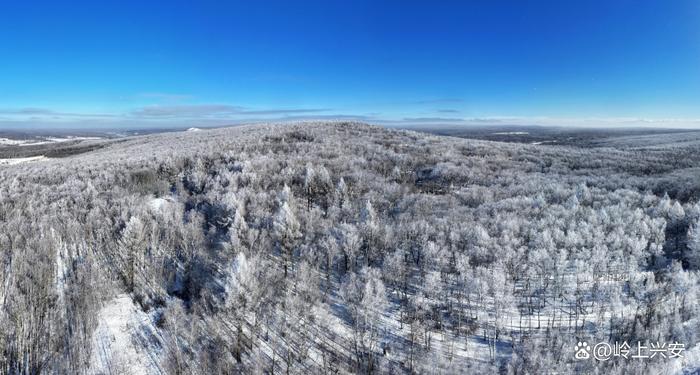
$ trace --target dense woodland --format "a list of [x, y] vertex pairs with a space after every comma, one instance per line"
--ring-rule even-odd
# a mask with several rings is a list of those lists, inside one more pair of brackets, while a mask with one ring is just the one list
[[[262, 125], [134, 137], [77, 155], [0, 167], [0, 373], [47, 374], [139, 373], [134, 360], [95, 345], [104, 312], [117, 297], [126, 295], [145, 319], [143, 326], [134, 328], [126, 345], [149, 360], [148, 372], [170, 374], [304, 374], [603, 373], [607, 374], [676, 373], [694, 366], [689, 357], [642, 360], [574, 360], [576, 342], [680, 342], [689, 354], [700, 337], [698, 269], [700, 265], [700, 143], [661, 147], [583, 148], [476, 141], [351, 123], [304, 123], [280, 125]], [[107, 364], [95, 362], [96, 354], [108, 359]]]

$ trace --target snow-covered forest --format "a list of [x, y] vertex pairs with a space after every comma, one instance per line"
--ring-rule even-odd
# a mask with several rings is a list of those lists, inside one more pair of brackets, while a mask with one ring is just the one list
[[[193, 132], [165, 133], [107, 141], [80, 154], [0, 164], [0, 374], [413, 374], [678, 373], [698, 371], [700, 229], [700, 142], [666, 143], [661, 147], [636, 146], [583, 148], [470, 140], [359, 124], [334, 122], [244, 126]], [[685, 349], [675, 359], [669, 352], [650, 358], [576, 359], [578, 342], [593, 346], [597, 343], [683, 344]]]

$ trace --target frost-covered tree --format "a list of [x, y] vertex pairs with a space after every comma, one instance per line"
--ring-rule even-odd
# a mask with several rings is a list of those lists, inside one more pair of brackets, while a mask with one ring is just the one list
[[351, 274], [342, 285], [342, 298], [346, 302], [351, 315], [353, 331], [354, 345], [358, 369], [372, 374], [376, 370], [377, 352], [383, 329], [382, 317], [388, 304], [386, 292], [379, 270], [374, 268], [364, 268], [360, 274]]
[[234, 351], [234, 355], [237, 361], [240, 362], [244, 348], [244, 329], [248, 313], [254, 309], [253, 304], [255, 300], [255, 290], [261, 287], [255, 283], [256, 272], [255, 267], [256, 263], [250, 264], [245, 254], [241, 252], [237, 256], [231, 266], [226, 285], [226, 307], [231, 316], [230, 320], [236, 328]]
[[273, 219], [273, 228], [276, 245], [283, 257], [284, 261], [284, 275], [287, 276], [289, 267], [290, 267], [298, 239], [301, 235], [300, 229], [300, 225], [294, 213], [287, 202], [283, 202], [279, 208]]
[[692, 268], [696, 269], [700, 268], [700, 219], [699, 219], [689, 227], [687, 235], [687, 244], [688, 250], [686, 258]]
[[128, 222], [121, 234], [119, 242], [119, 249], [123, 268], [122, 273], [128, 290], [133, 291], [135, 287], [135, 279], [137, 274], [142, 266], [144, 256], [146, 249], [145, 227], [142, 221], [139, 217], [134, 216]]

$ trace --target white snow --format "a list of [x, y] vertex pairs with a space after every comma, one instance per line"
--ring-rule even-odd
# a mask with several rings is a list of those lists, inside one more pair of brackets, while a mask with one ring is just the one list
[[188, 132], [194, 132], [201, 131], [201, 129], [200, 128], [192, 127], [185, 130]]
[[526, 135], [530, 133], [528, 132], [517, 131], [515, 132], [499, 132], [491, 133], [494, 135]]
[[170, 204], [174, 202], [173, 198], [167, 197], [157, 197], [159, 198], [154, 198], [149, 202], [149, 206], [152, 210], [157, 211], [161, 210], [166, 204]]
[[22, 145], [32, 141], [26, 140], [17, 140], [13, 139], [5, 138], [0, 137], [0, 145]]
[[99, 137], [86, 137], [72, 136], [68, 136], [64, 138], [56, 137], [47, 137], [46, 140], [50, 142], [65, 142], [69, 141], [86, 140], [99, 140], [103, 138]]
[[27, 162], [45, 160], [49, 159], [42, 155], [41, 156], [37, 156], [21, 158], [8, 158], [4, 159], [0, 158], [0, 165], [13, 165], [22, 163]]
[[100, 310], [98, 327], [93, 334], [93, 345], [91, 362], [89, 374], [162, 374], [158, 358], [160, 351], [158, 341], [159, 334], [149, 315], [140, 310], [132, 301], [128, 294], [120, 294]]
[[96, 140], [103, 139], [100, 137], [86, 137], [72, 136], [62, 137], [45, 137], [38, 139], [28, 139], [20, 140], [5, 138], [0, 137], [0, 145], [15, 146], [26, 146], [43, 145], [48, 144], [65, 142], [72, 141], [92, 140]]

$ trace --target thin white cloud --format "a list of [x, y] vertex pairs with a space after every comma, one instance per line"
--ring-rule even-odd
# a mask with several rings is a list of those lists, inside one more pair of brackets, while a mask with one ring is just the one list
[[328, 111], [328, 109], [316, 108], [286, 108], [264, 109], [253, 109], [241, 106], [237, 106], [224, 104], [203, 104], [199, 105], [155, 105], [143, 107], [132, 112], [131, 115], [137, 117], [152, 118], [185, 117], [199, 117], [203, 118], [224, 117], [247, 115], [279, 115], [292, 114], [315, 113]]
[[280, 109], [258, 110], [249, 110], [241, 111], [240, 114], [251, 115], [265, 115], [288, 114], [314, 113], [322, 112], [326, 112], [331, 109], [313, 108], [308, 109], [300, 108], [297, 109]]
[[240, 113], [245, 108], [237, 106], [218, 104], [205, 104], [203, 105], [153, 105], [140, 108], [132, 112], [131, 114], [136, 117], [144, 117], [148, 118], [159, 117], [179, 117], [184, 116], [188, 117], [197, 116], [201, 116], [208, 117], [216, 115], [228, 115]]
[[67, 112], [55, 111], [47, 108], [25, 107], [26, 108], [4, 109], [0, 109], [0, 113], [7, 116], [20, 117], [32, 116], [39, 117], [50, 117], [54, 118], [59, 117], [87, 117], [91, 118], [104, 117], [115, 117], [115, 114], [99, 113], [87, 113]]
[[407, 122], [415, 122], [426, 123], [434, 122], [438, 123], [443, 122], [463, 122], [464, 120], [460, 118], [454, 118], [434, 117], [413, 117], [409, 118], [404, 118], [403, 120]]
[[464, 103], [464, 99], [458, 98], [434, 98], [432, 99], [426, 99], [420, 100], [408, 101], [409, 104], [430, 105], [441, 104], [460, 103]]
[[153, 99], [172, 102], [176, 101], [180, 101], [189, 100], [194, 98], [194, 96], [186, 94], [167, 93], [155, 92], [147, 92], [143, 93], [137, 94], [138, 97], [145, 98]]

